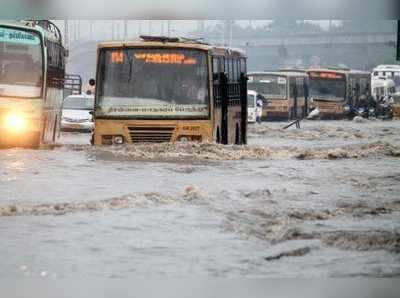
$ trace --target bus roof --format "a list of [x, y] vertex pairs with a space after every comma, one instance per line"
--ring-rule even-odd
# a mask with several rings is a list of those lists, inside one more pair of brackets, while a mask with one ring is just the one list
[[309, 69], [308, 68], [307, 73], [314, 72], [326, 72], [342, 74], [355, 74], [366, 75], [370, 75], [370, 72], [352, 69], [338, 68], [323, 68], [319, 69], [317, 68], [315, 69]]
[[[61, 42], [61, 35], [57, 36], [57, 32], [50, 31], [43, 27], [38, 24], [38, 21], [24, 20], [0, 20], [0, 25], [4, 25], [21, 29], [28, 29], [36, 31], [41, 34], [45, 37], [52, 40]], [[48, 21], [48, 23], [57, 28], [58, 34], [60, 34], [60, 33], [57, 27], [52, 23]]]
[[203, 50], [212, 52], [215, 56], [221, 56], [246, 57], [245, 53], [240, 49], [214, 46], [198, 41], [190, 39], [175, 38], [159, 37], [146, 37], [146, 39], [138, 39], [126, 41], [118, 41], [102, 42], [97, 45], [98, 50], [102, 49], [107, 48], [140, 47], [169, 48], [182, 48]]
[[400, 65], [377, 65], [379, 66], [375, 67], [373, 71], [400, 71]]
[[309, 75], [305, 72], [297, 71], [286, 70], [284, 71], [280, 70], [276, 70], [278, 71], [254, 71], [248, 72], [248, 75], [254, 76], [269, 75], [279, 76], [292, 77], [306, 77]]

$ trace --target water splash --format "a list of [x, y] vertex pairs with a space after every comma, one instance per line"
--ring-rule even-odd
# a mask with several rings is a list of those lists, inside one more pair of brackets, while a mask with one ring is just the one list
[[337, 159], [360, 158], [377, 157], [381, 156], [400, 157], [400, 146], [378, 141], [368, 144], [362, 144], [332, 148], [316, 148], [312, 149], [296, 147], [281, 147], [281, 148], [262, 146], [249, 146], [224, 145], [205, 143], [174, 143], [129, 145], [117, 147], [87, 147], [86, 149], [91, 158], [100, 160], [145, 161], [185, 162], [208, 161], [226, 161], [249, 160], [278, 159]]

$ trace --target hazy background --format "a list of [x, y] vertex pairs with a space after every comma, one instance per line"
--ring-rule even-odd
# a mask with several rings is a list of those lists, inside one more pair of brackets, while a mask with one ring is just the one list
[[98, 42], [110, 40], [128, 40], [137, 38], [141, 35], [159, 35], [184, 37], [200, 39], [211, 44], [221, 45], [243, 49], [248, 54], [248, 70], [262, 70], [286, 67], [306, 68], [313, 67], [346, 67], [364, 70], [371, 70], [378, 64], [395, 64], [396, 36], [397, 25], [395, 20], [359, 20], [289, 20], [285, 21], [279, 20], [59, 20], [55, 21], [62, 31], [67, 45], [70, 50], [70, 55], [68, 63], [68, 72], [82, 75], [85, 81], [94, 76], [95, 68], [96, 46]]

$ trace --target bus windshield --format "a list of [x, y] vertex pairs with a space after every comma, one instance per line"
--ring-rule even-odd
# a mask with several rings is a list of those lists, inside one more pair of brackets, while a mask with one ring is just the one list
[[252, 76], [250, 74], [248, 84], [248, 89], [253, 90], [267, 98], [272, 97], [275, 99], [287, 99], [287, 81], [285, 77], [273, 76], [274, 75]]
[[0, 26], [0, 97], [12, 97], [35, 98], [41, 97], [43, 80], [42, 50], [41, 41], [39, 35], [30, 31]]
[[346, 89], [346, 84], [344, 79], [338, 79], [316, 78], [310, 77], [309, 83], [310, 85], [310, 96], [320, 100], [335, 101], [342, 101], [345, 99]]
[[178, 117], [203, 118], [209, 116], [208, 69], [206, 51], [187, 49], [129, 48], [127, 49], [111, 49], [103, 50], [100, 55], [99, 80], [96, 114], [106, 116], [151, 117], [174, 118]]

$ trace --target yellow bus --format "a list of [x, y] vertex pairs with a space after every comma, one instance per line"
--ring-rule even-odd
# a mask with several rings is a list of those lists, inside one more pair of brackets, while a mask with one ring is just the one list
[[302, 118], [306, 115], [307, 109], [306, 104], [308, 77], [308, 75], [303, 71], [278, 70], [280, 71], [270, 71], [248, 72], [248, 90], [252, 90], [263, 96], [266, 101], [263, 105], [263, 109], [262, 120], [286, 120]]
[[348, 111], [350, 114], [357, 106], [359, 99], [363, 95], [371, 94], [371, 75], [369, 72], [346, 69], [311, 69], [306, 72], [309, 74], [309, 91], [313, 107], [319, 110], [320, 118], [325, 119], [340, 119], [344, 117]]
[[63, 95], [63, 86], [66, 52], [63, 46], [59, 29], [52, 23], [48, 21], [1, 21], [0, 26], [0, 147], [12, 147], [19, 146], [38, 147], [43, 144], [54, 143], [59, 133]]
[[247, 106], [247, 96], [246, 57], [242, 51], [228, 48], [216, 47], [193, 40], [173, 38], [141, 36], [140, 40], [128, 42], [115, 42], [98, 44], [98, 56], [96, 78], [95, 89], [95, 109], [94, 113], [95, 125], [92, 143], [96, 145], [107, 145], [128, 143], [189, 141], [214, 142], [225, 144], [246, 144]]

